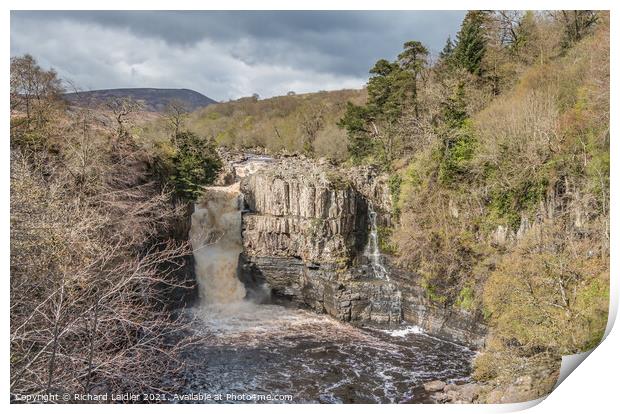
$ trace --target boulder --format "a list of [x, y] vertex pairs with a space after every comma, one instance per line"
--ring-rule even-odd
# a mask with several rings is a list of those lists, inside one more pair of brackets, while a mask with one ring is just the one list
[[465, 384], [458, 389], [458, 400], [467, 403], [471, 403], [477, 398], [480, 393], [481, 387], [477, 384], [473, 383]]
[[428, 382], [424, 384], [424, 387], [425, 391], [430, 392], [437, 392], [441, 391], [446, 387], [446, 383], [444, 381], [438, 380], [433, 380], [435, 381]]

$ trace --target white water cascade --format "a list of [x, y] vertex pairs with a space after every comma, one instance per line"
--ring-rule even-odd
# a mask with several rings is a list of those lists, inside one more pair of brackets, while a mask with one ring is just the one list
[[238, 182], [226, 187], [207, 187], [200, 201], [195, 204], [195, 210], [191, 218], [190, 238], [195, 262], [195, 272], [199, 287], [199, 296], [202, 306], [240, 303], [246, 295], [244, 284], [237, 277], [239, 256], [243, 250], [241, 234], [243, 199]]
[[376, 219], [377, 215], [370, 203], [368, 205], [368, 216], [370, 224], [370, 230], [369, 239], [365, 249], [364, 255], [368, 258], [372, 268], [374, 277], [380, 279], [389, 280], [388, 272], [381, 262], [382, 257], [379, 249], [378, 234]]

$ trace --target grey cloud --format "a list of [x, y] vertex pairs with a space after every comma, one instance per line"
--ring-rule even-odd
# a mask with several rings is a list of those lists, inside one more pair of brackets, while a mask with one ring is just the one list
[[[216, 99], [236, 97], [257, 91], [265, 96], [285, 93], [288, 84], [304, 88], [326, 89], [341, 82], [343, 86], [362, 85], [372, 64], [379, 58], [394, 58], [406, 40], [418, 39], [434, 51], [439, 51], [448, 35], [454, 35], [465, 12], [433, 11], [302, 11], [27, 11], [13, 11], [11, 15], [11, 51], [12, 55], [30, 52], [42, 62], [58, 69], [61, 74], [69, 74], [85, 87], [152, 86], [181, 86], [195, 89]], [[211, 55], [198, 57], [185, 54], [206, 53]], [[280, 76], [269, 76], [269, 67]], [[180, 67], [191, 61], [195, 67]], [[143, 85], [135, 82], [150, 82], [155, 84]], [[148, 67], [156, 64], [163, 65], [159, 68]]]

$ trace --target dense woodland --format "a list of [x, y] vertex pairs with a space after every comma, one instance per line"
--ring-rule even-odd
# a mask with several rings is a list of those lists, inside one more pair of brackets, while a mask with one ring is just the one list
[[[184, 327], [166, 313], [171, 289], [183, 289], [174, 274], [183, 268], [187, 247], [175, 232], [188, 201], [197, 198], [201, 185], [211, 183], [221, 165], [214, 149], [217, 145], [327, 158], [344, 165], [371, 164], [389, 174], [396, 223], [381, 231], [383, 249], [416, 274], [434, 305], [480, 313], [492, 329], [485, 351], [475, 360], [475, 380], [507, 383], [537, 363], [591, 348], [601, 340], [606, 325], [609, 293], [609, 13], [585, 11], [537, 12], [468, 12], [455, 39], [449, 39], [437, 57], [418, 41], [406, 41], [399, 56], [380, 60], [372, 67], [365, 90], [328, 92], [261, 99], [256, 96], [214, 105], [191, 114], [174, 103], [161, 118], [143, 117], [136, 102], [116, 99], [103, 108], [69, 108], [58, 98], [64, 87], [54, 72], [41, 69], [30, 55], [11, 60], [11, 389], [25, 393], [81, 387], [87, 392], [98, 386], [114, 390], [161, 386], [145, 381], [172, 367], [175, 355], [185, 344], [166, 340]], [[119, 376], [119, 365], [130, 375]]]

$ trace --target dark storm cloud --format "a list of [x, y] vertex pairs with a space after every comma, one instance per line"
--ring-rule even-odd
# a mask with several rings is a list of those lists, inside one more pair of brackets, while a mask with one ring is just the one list
[[[63, 75], [70, 75], [85, 87], [147, 86], [182, 86], [195, 89], [217, 99], [246, 95], [256, 91], [265, 96], [284, 93], [296, 87], [298, 92], [343, 87], [362, 86], [370, 66], [379, 58], [394, 58], [406, 40], [419, 39], [435, 52], [441, 48], [447, 36], [456, 32], [464, 13], [444, 11], [363, 11], [244, 11], [72, 11], [39, 11], [35, 12], [11, 12], [11, 50], [13, 55], [29, 52], [43, 62], [53, 66]], [[134, 84], [148, 81], [152, 84]]]

